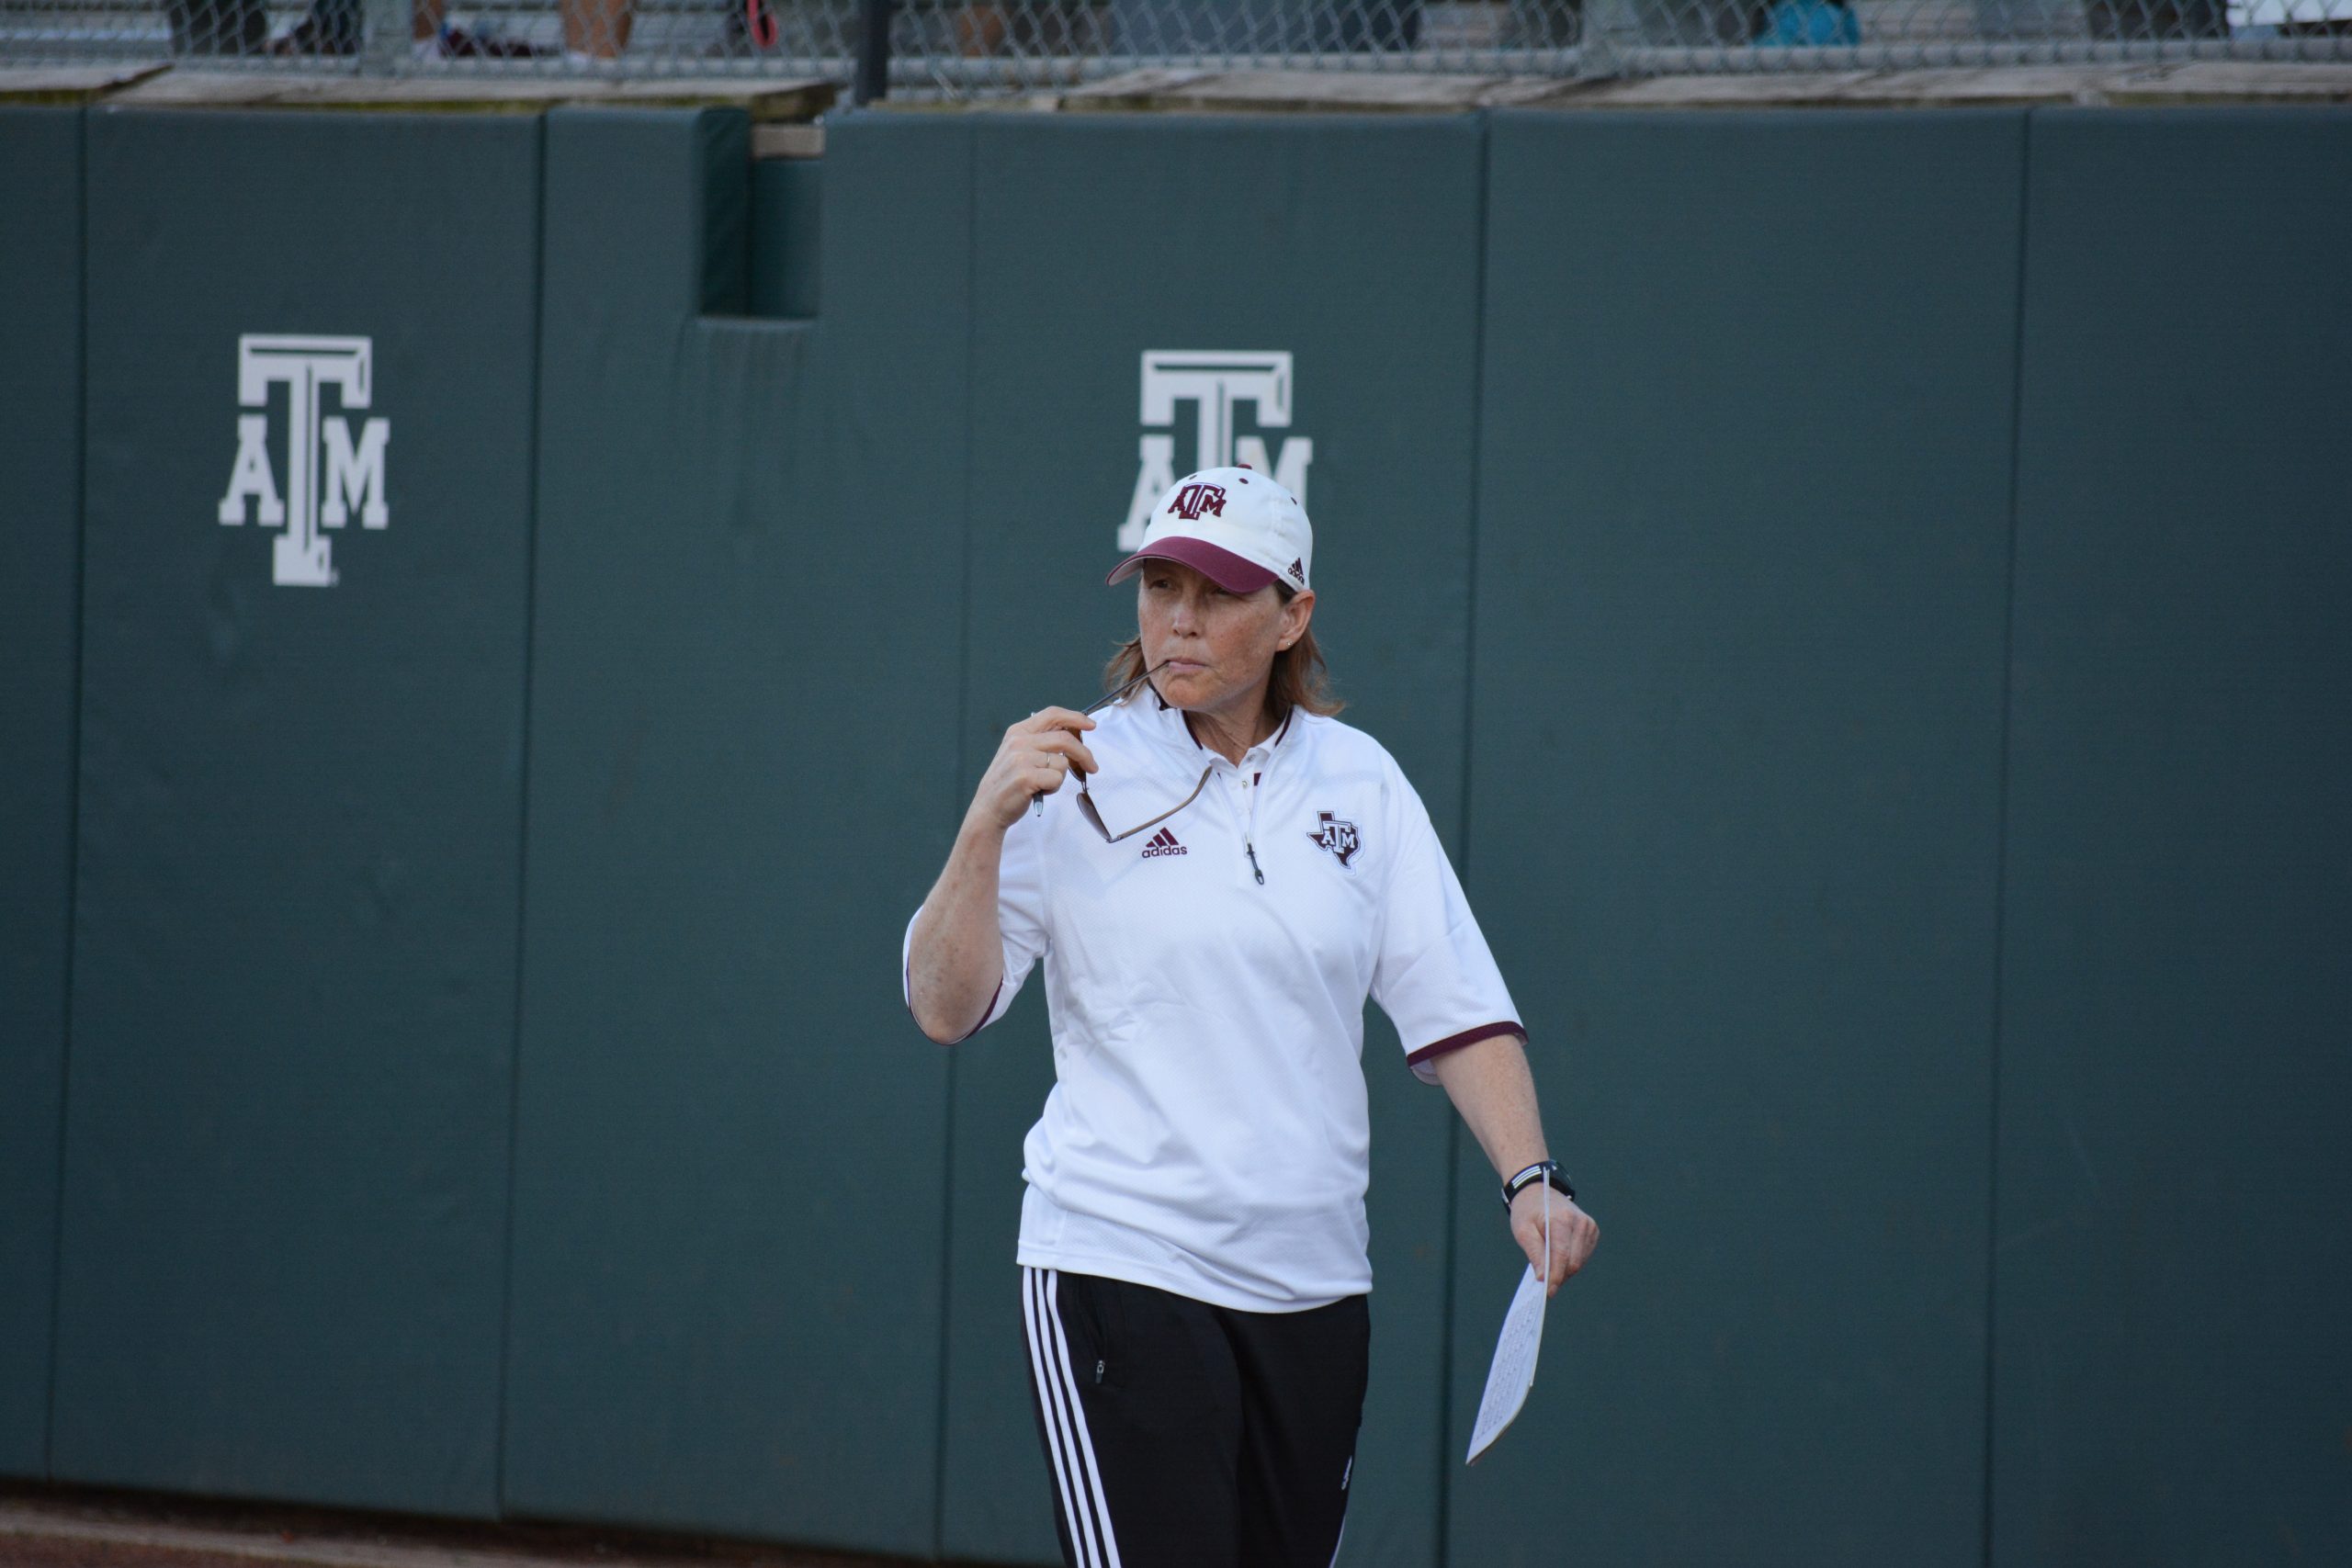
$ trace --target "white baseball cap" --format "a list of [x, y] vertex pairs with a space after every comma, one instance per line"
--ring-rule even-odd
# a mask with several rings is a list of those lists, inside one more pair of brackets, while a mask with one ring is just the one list
[[1272, 581], [1302, 591], [1311, 583], [1312, 532], [1300, 500], [1269, 476], [1241, 467], [1200, 470], [1176, 481], [1156, 501], [1142, 547], [1121, 562], [1105, 581], [1117, 584], [1149, 559], [1167, 559], [1193, 568], [1231, 593], [1253, 593]]

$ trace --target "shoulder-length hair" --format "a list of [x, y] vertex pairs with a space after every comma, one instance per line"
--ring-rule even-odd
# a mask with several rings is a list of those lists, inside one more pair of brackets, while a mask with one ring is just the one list
[[[1346, 705], [1330, 692], [1330, 675], [1310, 625], [1290, 648], [1275, 652], [1267, 695], [1267, 716], [1278, 724], [1296, 709], [1326, 717], [1337, 715]], [[1105, 667], [1103, 677], [1106, 692], [1139, 681], [1146, 669], [1139, 635], [1122, 643]], [[1276, 584], [1286, 603], [1295, 592]]]

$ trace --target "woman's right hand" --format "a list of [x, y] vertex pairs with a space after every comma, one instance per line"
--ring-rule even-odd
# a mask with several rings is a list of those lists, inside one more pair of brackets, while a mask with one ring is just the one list
[[1090, 774], [1098, 765], [1079, 736], [1095, 728], [1094, 720], [1079, 712], [1062, 707], [1047, 707], [1008, 728], [980, 783], [970, 810], [970, 816], [1001, 832], [1011, 828], [1038, 795], [1056, 792], [1073, 766]]

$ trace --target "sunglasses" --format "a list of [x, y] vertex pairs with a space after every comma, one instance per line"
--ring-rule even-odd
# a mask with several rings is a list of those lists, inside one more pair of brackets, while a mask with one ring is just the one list
[[[1072, 768], [1078, 785], [1076, 805], [1080, 813], [1107, 843], [1116, 843], [1160, 824], [1190, 806], [1204, 790], [1213, 772], [1213, 765], [1204, 767], [1193, 791], [1176, 805], [1133, 828], [1114, 832], [1106, 825], [1088, 790], [1085, 773]], [[1082, 711], [1088, 716], [1124, 697], [1173, 660], [1165, 660], [1116, 688]]]

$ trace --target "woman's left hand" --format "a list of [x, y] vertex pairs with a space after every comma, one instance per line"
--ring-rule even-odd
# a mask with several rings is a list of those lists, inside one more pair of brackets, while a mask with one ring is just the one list
[[1542, 1275], [1545, 1270], [1544, 1198], [1550, 1201], [1550, 1252], [1546, 1295], [1555, 1294], [1561, 1284], [1585, 1264], [1598, 1242], [1598, 1224], [1571, 1200], [1538, 1180], [1522, 1189], [1512, 1203], [1510, 1218], [1512, 1233], [1529, 1259], [1530, 1266]]

